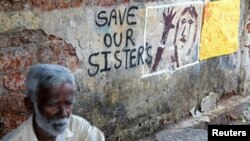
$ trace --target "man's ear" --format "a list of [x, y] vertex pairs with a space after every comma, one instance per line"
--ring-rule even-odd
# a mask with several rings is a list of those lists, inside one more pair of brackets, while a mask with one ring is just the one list
[[24, 103], [26, 108], [28, 111], [33, 113], [34, 111], [34, 109], [33, 102], [32, 102], [30, 97], [28, 96], [27, 95], [24, 99]]

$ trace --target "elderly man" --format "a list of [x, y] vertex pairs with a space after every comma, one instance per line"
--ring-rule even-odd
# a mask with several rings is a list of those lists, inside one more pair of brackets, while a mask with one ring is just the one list
[[26, 107], [32, 110], [33, 115], [18, 128], [10, 133], [4, 137], [3, 141], [103, 141], [105, 140], [102, 132], [97, 128], [93, 126], [86, 120], [78, 116], [72, 114], [73, 105], [75, 100], [74, 90], [75, 86], [75, 81], [73, 76], [70, 71], [66, 68], [60, 65], [42, 64], [38, 65], [32, 66], [28, 73], [27, 80], [27, 96], [25, 99], [25, 103]]

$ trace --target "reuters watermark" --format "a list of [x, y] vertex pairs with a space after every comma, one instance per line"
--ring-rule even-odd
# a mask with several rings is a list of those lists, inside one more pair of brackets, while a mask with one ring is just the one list
[[229, 138], [240, 139], [242, 141], [249, 141], [250, 133], [250, 125], [208, 125], [208, 141], [212, 141], [218, 139]]

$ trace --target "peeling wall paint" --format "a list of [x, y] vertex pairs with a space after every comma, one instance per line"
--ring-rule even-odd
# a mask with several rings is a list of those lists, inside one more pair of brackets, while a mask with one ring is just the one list
[[49, 63], [60, 64], [64, 65], [68, 67], [74, 72], [79, 66], [80, 62], [76, 56], [75, 49], [72, 45], [53, 35], [47, 35], [44, 31], [40, 29], [37, 30], [21, 28], [0, 33], [0, 39], [1, 37], [0, 46], [0, 99], [1, 103], [0, 108], [0, 114], [1, 120], [3, 124], [3, 128], [0, 132], [0, 136], [2, 136], [8, 132], [22, 123], [23, 120], [27, 119], [29, 114], [26, 110], [24, 106], [23, 100], [25, 92], [25, 87], [26, 77], [28, 70], [32, 64], [43, 63]]

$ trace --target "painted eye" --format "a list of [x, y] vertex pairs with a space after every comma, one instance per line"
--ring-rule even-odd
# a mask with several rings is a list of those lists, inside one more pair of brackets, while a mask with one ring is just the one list
[[184, 19], [180, 22], [183, 24], [186, 23], [186, 19]]
[[188, 22], [190, 24], [194, 23], [192, 22], [194, 21], [190, 19]]
[[64, 103], [68, 106], [72, 106], [74, 102], [72, 101], [67, 101]]

